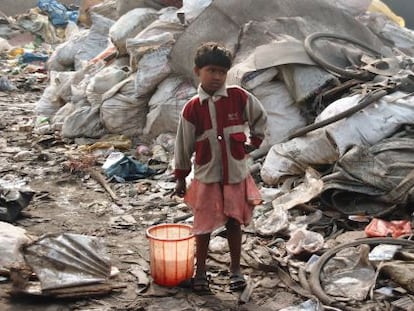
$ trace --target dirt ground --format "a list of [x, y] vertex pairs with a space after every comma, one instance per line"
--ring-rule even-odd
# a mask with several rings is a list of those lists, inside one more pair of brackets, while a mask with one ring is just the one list
[[[144, 291], [139, 285], [133, 273], [134, 268], [139, 267], [149, 274], [148, 253], [148, 242], [145, 235], [145, 229], [152, 224], [171, 221], [173, 217], [190, 212], [176, 199], [171, 198], [157, 188], [161, 181], [147, 180], [122, 184], [110, 184], [120, 199], [120, 204], [115, 204], [103, 187], [87, 174], [73, 173], [66, 169], [69, 160], [79, 159], [84, 156], [77, 151], [77, 144], [66, 144], [53, 135], [38, 135], [33, 132], [34, 110], [36, 101], [40, 98], [41, 92], [18, 92], [0, 93], [0, 126], [2, 133], [0, 140], [1, 151], [0, 158], [0, 178], [18, 181], [24, 181], [36, 192], [31, 202], [22, 212], [22, 215], [12, 224], [27, 230], [27, 234], [37, 237], [47, 233], [75, 233], [101, 237], [107, 247], [113, 266], [119, 269], [120, 273], [110, 281], [118, 287], [109, 294], [98, 297], [88, 297], [71, 300], [36, 298], [26, 296], [10, 297], [12, 285], [9, 279], [0, 282], [0, 310], [7, 311], [31, 310], [35, 311], [92, 310], [248, 310], [261, 310], [258, 306], [270, 299], [284, 307], [303, 301], [296, 296], [285, 291], [277, 278], [273, 278], [271, 273], [266, 276], [266, 286], [253, 292], [249, 304], [239, 304], [240, 294], [228, 291], [228, 277], [225, 271], [228, 257], [224, 256], [209, 266], [215, 274], [215, 280], [212, 288], [214, 295], [208, 296], [199, 296], [184, 288], [164, 288], [151, 283]], [[131, 215], [137, 220], [135, 224], [124, 226], [114, 226], [109, 223], [112, 216]], [[252, 280], [263, 279], [263, 275], [250, 270]], [[136, 191], [146, 187], [149, 191]], [[98, 163], [96, 169], [102, 164]]]

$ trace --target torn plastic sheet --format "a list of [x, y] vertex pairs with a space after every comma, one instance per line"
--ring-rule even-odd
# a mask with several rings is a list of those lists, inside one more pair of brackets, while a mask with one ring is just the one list
[[31, 244], [23, 248], [23, 255], [26, 262], [36, 274], [41, 284], [41, 288], [44, 293], [50, 290], [61, 288], [79, 286], [96, 283], [104, 283], [109, 279], [111, 270], [110, 259], [102, 242], [99, 238], [90, 236], [66, 233], [60, 234], [48, 234]]
[[323, 276], [324, 288], [327, 294], [338, 297], [342, 297], [360, 301], [365, 300], [371, 288], [375, 285], [376, 279], [376, 272], [374, 267], [370, 262], [368, 258], [370, 249], [369, 245], [363, 244], [356, 248], [351, 248], [340, 251], [336, 255], [332, 260], [330, 264], [325, 266]]
[[[354, 38], [364, 42], [380, 51], [385, 46], [368, 28], [364, 27], [352, 16], [337, 7], [329, 1], [323, 0], [316, 0], [312, 1], [302, 0], [293, 1], [289, 0], [247, 0], [243, 1], [229, 0], [215, 0], [190, 24], [176, 42], [171, 53], [171, 64], [175, 71], [188, 77], [192, 77], [193, 67], [192, 59], [187, 56], [194, 54], [196, 48], [200, 43], [214, 40], [222, 43], [233, 51], [238, 44], [238, 39], [244, 25], [250, 21], [276, 20], [280, 22], [278, 26], [272, 29], [273, 35], [282, 33], [300, 40], [312, 33], [322, 31], [332, 33], [347, 34]], [[286, 20], [296, 18], [297, 22], [286, 26]], [[269, 42], [261, 42], [255, 46], [270, 43], [274, 38], [267, 36]], [[264, 33], [257, 37], [251, 40], [262, 40]], [[217, 33], [216, 29], [227, 29]]]
[[272, 203], [273, 209], [269, 212], [258, 217], [255, 221], [257, 225], [257, 231], [260, 235], [267, 236], [271, 236], [285, 229], [288, 224], [288, 218], [287, 211], [295, 206], [306, 203], [320, 194], [323, 188], [323, 183], [320, 178], [318, 172], [309, 166], [306, 170], [304, 182], [288, 192], [281, 195], [273, 200]]

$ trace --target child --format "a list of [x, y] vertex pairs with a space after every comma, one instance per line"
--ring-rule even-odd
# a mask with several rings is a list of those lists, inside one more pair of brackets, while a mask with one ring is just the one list
[[[241, 224], [247, 225], [251, 219], [253, 206], [261, 202], [260, 194], [249, 172], [247, 164], [247, 153], [260, 146], [263, 139], [267, 118], [266, 113], [260, 102], [251, 94], [239, 87], [225, 85], [227, 73], [232, 64], [232, 56], [230, 51], [216, 43], [210, 42], [201, 45], [196, 51], [194, 72], [200, 80], [198, 95], [187, 102], [182, 112], [178, 127], [175, 148], [175, 168], [174, 173], [176, 180], [175, 194], [183, 198], [192, 209], [194, 216], [193, 232], [196, 238], [196, 270], [193, 282], [193, 290], [200, 292], [209, 291], [209, 284], [206, 275], [206, 261], [211, 232], [225, 224], [230, 251], [230, 290], [241, 290], [247, 285], [240, 268], [241, 244]], [[191, 158], [195, 151], [194, 179], [187, 191], [185, 177], [190, 173], [192, 165]], [[248, 143], [244, 132], [247, 124], [250, 131], [250, 138]]]

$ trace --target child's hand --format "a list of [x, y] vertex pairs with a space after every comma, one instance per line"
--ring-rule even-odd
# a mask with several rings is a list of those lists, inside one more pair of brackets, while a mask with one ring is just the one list
[[184, 196], [186, 192], [186, 183], [185, 179], [177, 179], [176, 184], [175, 190], [173, 194], [173, 195], [177, 195], [179, 197], [184, 197]]
[[244, 147], [245, 151], [247, 154], [250, 153], [256, 149], [253, 145], [249, 144], [244, 144]]

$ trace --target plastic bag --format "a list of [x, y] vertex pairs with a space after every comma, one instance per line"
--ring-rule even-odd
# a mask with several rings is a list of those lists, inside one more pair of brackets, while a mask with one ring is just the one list
[[22, 63], [41, 62], [45, 62], [48, 60], [49, 56], [44, 54], [28, 52], [25, 52], [20, 58], [20, 59], [22, 62]]
[[370, 290], [375, 283], [376, 277], [375, 279], [376, 272], [373, 266], [368, 260], [370, 247], [366, 244], [362, 244], [358, 248], [352, 247], [339, 251], [323, 268], [323, 273], [321, 279], [323, 287], [328, 295], [339, 297], [343, 297], [359, 301], [365, 300]]
[[289, 240], [286, 244], [286, 250], [291, 254], [297, 255], [304, 252], [310, 253], [314, 253], [323, 248], [324, 243], [324, 239], [322, 235], [316, 232], [311, 231], [301, 228], [300, 228], [293, 232]]
[[409, 220], [397, 220], [387, 221], [376, 218], [374, 218], [367, 226], [364, 230], [368, 237], [385, 237], [392, 236], [393, 238], [397, 238], [404, 235], [408, 235], [412, 234], [411, 224]]
[[155, 174], [155, 171], [144, 164], [136, 160], [131, 157], [124, 156], [104, 170], [105, 174], [109, 177], [113, 177], [116, 181], [121, 182], [128, 181], [145, 178]]

